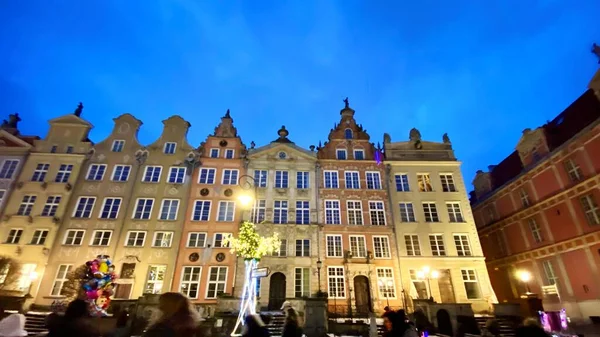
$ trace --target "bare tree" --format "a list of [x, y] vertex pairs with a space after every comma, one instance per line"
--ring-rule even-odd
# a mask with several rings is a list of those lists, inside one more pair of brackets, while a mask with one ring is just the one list
[[0, 256], [0, 291], [10, 291], [21, 290], [17, 288], [22, 277], [28, 277], [23, 275], [22, 268], [21, 264], [16, 260], [10, 257], [4, 256]]
[[78, 298], [85, 299], [85, 292], [82, 287], [83, 283], [87, 281], [86, 274], [87, 274], [88, 266], [84, 264], [70, 271], [67, 275], [67, 279], [64, 283], [62, 288], [61, 295], [65, 296], [67, 301], [70, 301]]

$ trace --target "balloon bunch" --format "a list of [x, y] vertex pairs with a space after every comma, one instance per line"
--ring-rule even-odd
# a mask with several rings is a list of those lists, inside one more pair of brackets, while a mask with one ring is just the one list
[[90, 311], [95, 316], [106, 316], [107, 314], [106, 310], [110, 304], [110, 298], [113, 294], [114, 282], [116, 275], [114, 271], [114, 267], [108, 255], [98, 255], [94, 260], [86, 262], [87, 269], [84, 282], [82, 286], [86, 294], [86, 298], [90, 304]]

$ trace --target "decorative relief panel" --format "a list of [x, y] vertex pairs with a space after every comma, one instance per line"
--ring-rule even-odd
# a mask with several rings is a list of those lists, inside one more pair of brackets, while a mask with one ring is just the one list
[[156, 194], [157, 192], [157, 190], [156, 186], [147, 186], [142, 189], [142, 193], [147, 194]]
[[89, 261], [93, 259], [99, 255], [109, 255], [109, 253], [108, 248], [105, 248], [96, 247], [92, 248], [89, 248], [86, 255]]
[[174, 195], [178, 194], [179, 191], [178, 190], [176, 187], [171, 187], [168, 191], [169, 195]]
[[63, 247], [59, 248], [59, 257], [70, 258], [76, 258], [79, 256], [80, 248], [81, 247]]

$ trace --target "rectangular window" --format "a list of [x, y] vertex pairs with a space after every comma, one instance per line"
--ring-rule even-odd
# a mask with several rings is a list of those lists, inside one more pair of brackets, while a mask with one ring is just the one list
[[66, 153], [70, 154], [73, 153], [74, 149], [73, 146], [67, 146], [66, 151]]
[[49, 233], [49, 231], [47, 230], [35, 230], [35, 231], [30, 242], [31, 245], [44, 245], [46, 240]]
[[461, 271], [463, 283], [464, 283], [467, 299], [477, 299], [481, 298], [480, 291], [475, 270], [469, 269], [462, 269]]
[[266, 213], [266, 200], [262, 199], [258, 200], [256, 200], [253, 206], [252, 213], [252, 222], [256, 224], [262, 223], [265, 219]]
[[457, 190], [453, 179], [453, 175], [451, 174], [440, 174], [440, 179], [442, 186], [443, 193], [444, 192], [456, 192]]
[[288, 220], [287, 218], [288, 214], [288, 201], [276, 200], [275, 202], [274, 200], [273, 222], [275, 224], [287, 224]]
[[159, 219], [162, 220], [176, 220], [177, 218], [179, 204], [179, 200], [177, 199], [163, 199], [162, 204], [161, 211]]
[[77, 203], [73, 216], [75, 218], [90, 218], [96, 199], [95, 197], [80, 197]]
[[439, 222], [439, 217], [437, 211], [436, 204], [432, 202], [425, 202], [421, 205], [423, 206], [423, 210], [425, 217], [425, 221], [428, 222]]
[[56, 153], [57, 151], [57, 146], [55, 145], [54, 144], [51, 148], [50, 153]]
[[225, 169], [223, 170], [222, 183], [224, 185], [237, 185], [238, 183], [238, 175], [239, 171], [235, 169]]
[[429, 192], [433, 191], [429, 174], [417, 174], [417, 180], [420, 193], [421, 192]]
[[378, 172], [366, 172], [366, 179], [367, 189], [382, 189], [380, 173]]
[[521, 203], [524, 208], [530, 206], [530, 200], [529, 196], [527, 192], [524, 188], [521, 188], [519, 191], [519, 195], [521, 202]]
[[396, 298], [394, 277], [392, 268], [378, 267], [376, 270], [377, 274], [379, 293], [381, 298], [385, 298], [388, 299], [392, 298]]
[[374, 256], [376, 258], [383, 258], [387, 259], [391, 257], [389, 238], [386, 236], [373, 236]]
[[326, 200], [325, 203], [325, 223], [328, 224], [341, 224], [340, 208], [340, 204], [339, 200]]
[[348, 224], [351, 225], [363, 225], [362, 205], [362, 201], [347, 201], [347, 210]]
[[558, 279], [556, 276], [551, 260], [544, 260], [542, 263], [542, 268], [544, 272], [544, 284], [547, 285], [555, 285]]
[[369, 201], [369, 211], [370, 215], [371, 225], [384, 226], [386, 225], [384, 202], [382, 201]]
[[137, 199], [136, 207], [134, 211], [133, 219], [140, 220], [146, 220], [150, 219], [153, 207], [154, 199], [149, 199], [139, 198], [141, 199]]
[[590, 225], [600, 225], [600, 210], [593, 194], [589, 194], [580, 198], [580, 202], [583, 210], [585, 214], [587, 220]]
[[215, 233], [213, 241], [213, 247], [216, 248], [229, 248], [230, 246], [229, 242], [224, 242], [225, 239], [231, 237], [231, 233]]
[[160, 181], [160, 179], [162, 168], [161, 166], [146, 166], [144, 176], [142, 181], [145, 182], [149, 182], [156, 183]]
[[359, 172], [351, 171], [346, 171], [344, 172], [345, 180], [345, 188], [348, 189], [360, 189], [360, 183]]
[[36, 168], [32, 176], [31, 181], [36, 182], [42, 182], [44, 181], [49, 169], [50, 164], [41, 163], [37, 164]]
[[296, 256], [299, 257], [309, 257], [310, 255], [310, 240], [308, 239], [299, 239], [301, 240], [296, 240]]
[[354, 150], [354, 159], [357, 160], [364, 160], [364, 151], [362, 150]]
[[53, 296], [59, 296], [64, 295], [63, 290], [64, 285], [68, 280], [68, 276], [72, 268], [72, 265], [62, 264], [58, 266], [57, 272], [55, 277], [50, 295]]
[[235, 203], [236, 202], [230, 201], [219, 201], [219, 205], [217, 221], [226, 222], [230, 222], [234, 221]]
[[449, 217], [449, 221], [452, 223], [465, 222], [465, 221], [462, 214], [460, 204], [459, 202], [447, 202], [446, 204]]
[[175, 154], [176, 150], [176, 146], [177, 144], [173, 142], [166, 142], [164, 146], [164, 153], [167, 154]]
[[206, 233], [198, 232], [191, 232], [188, 234], [188, 238], [187, 247], [194, 248], [204, 248], [206, 245], [206, 239], [207, 235]]
[[295, 268], [295, 298], [307, 297], [311, 296], [310, 295], [310, 268]]
[[583, 175], [581, 170], [579, 166], [571, 159], [568, 159], [564, 162], [564, 166], [570, 180], [574, 183], [579, 182], [583, 180]]
[[352, 254], [352, 257], [357, 258], [366, 258], [367, 254], [366, 241], [365, 236], [354, 235], [350, 235], [349, 238], [350, 246], [350, 250]]
[[310, 224], [310, 212], [309, 201], [296, 201], [296, 224]]
[[216, 169], [212, 168], [203, 168], [200, 171], [198, 184], [214, 184], [215, 181]]
[[537, 222], [534, 218], [530, 218], [526, 221], [528, 221], [528, 225], [531, 232], [533, 238], [536, 243], [541, 243], [544, 239], [542, 234], [540, 225]]
[[345, 149], [338, 149], [336, 152], [336, 158], [339, 160], [346, 160], [347, 158], [347, 153]]
[[63, 245], [81, 245], [85, 234], [85, 230], [75, 230], [71, 229], [73, 230], [67, 230], [64, 238]]
[[184, 266], [182, 272], [181, 284], [180, 287], [179, 292], [183, 294], [192, 299], [197, 299], [199, 291], [200, 285], [201, 271], [201, 267]]
[[9, 232], [9, 234], [6, 241], [7, 244], [18, 244], [20, 241], [23, 231], [22, 229], [11, 229]]
[[288, 173], [288, 171], [275, 171], [275, 188], [288, 188], [289, 184]]
[[166, 272], [167, 266], [165, 265], [150, 265], [148, 273], [144, 290], [144, 294], [158, 294], [162, 293], [162, 289]]
[[108, 246], [112, 235], [112, 231], [110, 230], [95, 230], [93, 234], [92, 239], [90, 243], [91, 246]]
[[324, 182], [325, 188], [331, 189], [335, 189], [339, 188], [338, 175], [338, 171], [324, 171]]
[[214, 148], [210, 150], [210, 157], [213, 158], [219, 158], [219, 156], [220, 152], [218, 148]]
[[2, 189], [0, 189], [0, 205], [2, 205], [5, 197], [6, 195], [6, 190]]
[[301, 189], [308, 189], [309, 187], [309, 172], [303, 171], [298, 171], [297, 174], [296, 181], [297, 185], [296, 188]]
[[432, 255], [435, 256], [446, 256], [445, 248], [443, 240], [443, 235], [441, 234], [430, 234], [429, 236], [431, 251], [432, 249]]
[[182, 167], [171, 167], [170, 169], [168, 181], [169, 183], [178, 184], [183, 184], [184, 182], [186, 172], [186, 168]]
[[396, 191], [401, 192], [409, 192], [410, 188], [408, 180], [408, 175], [406, 174], [397, 174], [396, 173], [395, 178]]
[[414, 213], [413, 204], [409, 202], [404, 202], [399, 204], [401, 221], [406, 223], [411, 222], [416, 222], [416, 218]]
[[339, 258], [343, 257], [343, 253], [342, 236], [340, 235], [326, 235], [326, 251], [327, 257], [331, 257], [333, 258], [337, 257]]
[[112, 180], [118, 182], [124, 182], [128, 181], [128, 178], [131, 170], [131, 166], [127, 165], [116, 165], [113, 173]]
[[4, 161], [1, 169], [0, 170], [0, 179], [12, 179], [15, 173], [19, 163], [19, 160], [13, 160], [9, 159]]
[[113, 152], [122, 152], [125, 144], [125, 141], [123, 140], [114, 140], [112, 145], [111, 150]]
[[454, 240], [457, 251], [457, 255], [460, 256], [472, 256], [472, 254], [468, 238], [468, 235], [464, 234], [455, 234], [454, 236]]
[[272, 255], [272, 256], [279, 257], [286, 257], [287, 255], [287, 240], [285, 239], [281, 239], [279, 249], [275, 250]]
[[211, 201], [203, 200], [196, 200], [194, 204], [194, 210], [192, 216], [192, 221], [208, 221], [210, 215]]
[[68, 182], [69, 179], [72, 172], [73, 166], [72, 164], [61, 164], [58, 172], [55, 179], [55, 182], [60, 183], [64, 183]]
[[209, 299], [213, 299], [217, 297], [217, 295], [221, 294], [225, 292], [228, 268], [223, 266], [210, 266], [209, 278], [208, 280], [206, 298]]
[[127, 233], [127, 237], [125, 246], [134, 247], [143, 247], [145, 242], [146, 235], [146, 231], [130, 231]]
[[102, 219], [116, 219], [118, 216], [122, 200], [121, 198], [105, 198], [101, 213], [99, 218]]
[[225, 158], [228, 159], [234, 159], [235, 151], [236, 150], [230, 149], [226, 149], [225, 154]]
[[157, 247], [164, 248], [171, 247], [174, 233], [169, 231], [158, 231], [160, 232], [155, 232], [152, 247]]
[[23, 196], [22, 200], [17, 212], [17, 215], [22, 216], [30, 216], [37, 197], [33, 195], [26, 195], [24, 196]]
[[419, 238], [417, 234], [412, 234], [408, 235], [404, 235], [405, 243], [407, 251], [407, 255], [410, 256], [421, 256], [421, 252]]
[[87, 172], [86, 180], [91, 181], [99, 181], [103, 180], [107, 165], [103, 164], [93, 164], [89, 166], [88, 173]]
[[345, 288], [345, 282], [344, 267], [327, 267], [328, 283], [328, 294], [329, 298], [333, 298], [338, 299], [346, 297]]
[[254, 170], [254, 182], [256, 185], [256, 187], [260, 187], [262, 188], [267, 187], [268, 175], [268, 171], [266, 170]]

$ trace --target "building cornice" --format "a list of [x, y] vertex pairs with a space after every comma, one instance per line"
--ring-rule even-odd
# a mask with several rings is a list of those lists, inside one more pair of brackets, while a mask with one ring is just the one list
[[392, 166], [442, 166], [455, 167], [459, 167], [463, 163], [460, 161], [403, 161], [385, 160], [383, 164], [388, 164]]

